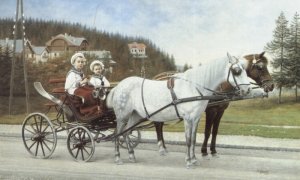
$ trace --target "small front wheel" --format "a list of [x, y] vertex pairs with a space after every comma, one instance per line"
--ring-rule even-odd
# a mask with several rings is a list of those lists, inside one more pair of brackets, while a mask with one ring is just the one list
[[55, 129], [54, 129], [53, 125], [47, 116], [41, 113], [32, 113], [25, 118], [23, 122], [22, 129], [22, 136], [23, 142], [27, 151], [33, 156], [37, 158], [43, 158], [45, 159], [50, 157], [53, 153], [56, 147], [57, 142], [57, 138]]
[[68, 150], [72, 157], [77, 161], [81, 161], [85, 162], [89, 161], [92, 157], [94, 153], [95, 149], [95, 143], [92, 135], [89, 130], [85, 127], [81, 126], [79, 126], [70, 130], [67, 141]]

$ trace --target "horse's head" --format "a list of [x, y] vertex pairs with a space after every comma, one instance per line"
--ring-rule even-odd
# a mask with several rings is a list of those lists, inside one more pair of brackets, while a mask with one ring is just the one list
[[249, 77], [254, 80], [257, 84], [258, 85], [263, 88], [265, 92], [269, 92], [273, 90], [274, 88], [274, 84], [271, 77], [267, 67], [268, 63], [268, 60], [266, 56], [265, 57], [265, 52], [260, 53], [262, 54], [253, 54], [244, 56], [244, 58], [248, 61], [244, 67], [245, 67], [248, 77]]
[[250, 83], [245, 69], [244, 68], [242, 63], [238, 58], [234, 57], [227, 53], [228, 58], [230, 67], [229, 66], [227, 77], [227, 82], [231, 84], [238, 93], [238, 94], [243, 96], [249, 94], [251, 89], [250, 87]]

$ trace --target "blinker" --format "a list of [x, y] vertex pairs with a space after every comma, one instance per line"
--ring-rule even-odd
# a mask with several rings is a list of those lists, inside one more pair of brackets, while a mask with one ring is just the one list
[[235, 68], [231, 68], [231, 71], [233, 75], [237, 76], [241, 74], [242, 70], [240, 67], [233, 67]]

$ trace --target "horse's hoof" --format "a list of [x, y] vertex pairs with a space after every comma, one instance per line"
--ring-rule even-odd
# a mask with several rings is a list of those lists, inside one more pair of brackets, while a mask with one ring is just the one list
[[208, 153], [206, 152], [204, 153], [203, 151], [202, 154], [203, 158], [204, 156], [208, 156]]
[[200, 164], [200, 162], [196, 159], [192, 159], [191, 162], [191, 164], [195, 166], [199, 166]]
[[187, 162], [186, 164], [186, 168], [189, 169], [193, 169], [194, 167], [192, 163], [191, 162]]
[[122, 165], [123, 163], [123, 162], [119, 157], [115, 159], [115, 163], [118, 165]]
[[160, 149], [159, 152], [160, 156], [166, 156], [168, 152], [166, 149]]
[[134, 155], [132, 154], [130, 154], [129, 157], [129, 161], [133, 163], [136, 163], [136, 159]]
[[219, 158], [219, 155], [217, 153], [213, 153], [211, 154], [213, 158]]

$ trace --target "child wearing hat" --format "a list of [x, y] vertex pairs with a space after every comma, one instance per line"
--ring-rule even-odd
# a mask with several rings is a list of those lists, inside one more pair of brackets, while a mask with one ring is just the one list
[[85, 64], [86, 59], [82, 53], [75, 53], [71, 58], [71, 62], [72, 66], [71, 70], [67, 73], [65, 84], [65, 89], [69, 94], [74, 95], [75, 90], [79, 87], [86, 85], [88, 83], [88, 79], [84, 76], [83, 71], [82, 71]]
[[95, 60], [91, 63], [90, 68], [90, 70], [94, 73], [91, 77], [89, 83], [91, 85], [95, 87], [109, 87], [110, 85], [109, 81], [107, 80], [105, 76], [102, 75], [102, 72], [104, 68], [104, 64], [100, 61], [99, 60]]

